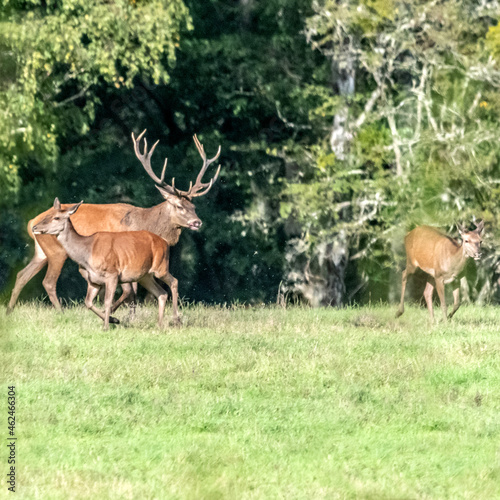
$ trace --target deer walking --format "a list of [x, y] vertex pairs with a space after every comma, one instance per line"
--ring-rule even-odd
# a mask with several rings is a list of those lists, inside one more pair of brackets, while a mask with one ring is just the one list
[[[467, 259], [472, 258], [477, 261], [481, 258], [480, 251], [484, 226], [484, 221], [481, 221], [473, 231], [469, 231], [464, 227], [460, 225], [458, 227], [462, 242], [460, 242], [442, 233], [435, 228], [428, 226], [421, 226], [414, 229], [405, 236], [405, 244], [407, 259], [406, 268], [402, 274], [402, 285], [400, 306], [396, 314], [396, 318], [402, 315], [404, 311], [404, 296], [408, 276], [414, 273], [419, 268], [428, 275], [424, 295], [432, 322], [434, 318], [432, 300], [433, 291], [435, 287], [440, 300], [444, 320], [451, 319], [460, 306], [460, 296], [459, 281]], [[445, 298], [445, 285], [453, 282], [453, 296], [454, 300], [452, 312], [447, 317], [447, 308]]]
[[[169, 246], [164, 239], [148, 231], [112, 232], [98, 232], [90, 236], [82, 236], [75, 229], [69, 217], [79, 209], [83, 201], [64, 210], [56, 197], [53, 207], [53, 211], [32, 228], [34, 235], [47, 234], [54, 235], [69, 257], [79, 264], [81, 275], [89, 282], [85, 302], [87, 307], [104, 320], [104, 329], [108, 330], [111, 314], [121, 303], [120, 299], [113, 304], [114, 295], [118, 284], [137, 282], [157, 297], [159, 305], [159, 316], [158, 325], [162, 326], [167, 294], [155, 281], [155, 277], [165, 282], [172, 290], [173, 314], [174, 321], [178, 321], [178, 281], [169, 272]], [[93, 303], [96, 296], [103, 285], [105, 288], [104, 313], [98, 310]], [[112, 322], [117, 322], [113, 317]]]
[[[220, 164], [215, 175], [209, 182], [203, 183], [202, 179], [209, 165], [219, 158], [221, 151], [221, 146], [213, 158], [207, 159], [203, 146], [195, 135], [193, 140], [204, 163], [195, 181], [186, 192], [175, 188], [175, 178], [170, 185], [164, 181], [167, 162], [165, 158], [161, 177], [157, 177], [151, 166], [151, 157], [159, 141], [155, 143], [149, 152], [145, 137], [143, 153], [140, 149], [140, 143], [146, 131], [145, 130], [136, 138], [132, 132], [135, 154], [161, 194], [165, 201], [150, 208], [142, 208], [123, 203], [111, 204], [82, 204], [71, 220], [77, 232], [82, 236], [89, 236], [97, 232], [117, 232], [145, 230], [164, 238], [170, 248], [178, 242], [183, 227], [195, 231], [199, 230], [202, 224], [196, 213], [192, 199], [207, 194], [217, 179], [221, 168]], [[55, 309], [62, 310], [56, 291], [57, 282], [68, 255], [64, 248], [53, 234], [33, 234], [33, 227], [53, 212], [52, 207], [28, 222], [28, 233], [35, 243], [35, 253], [28, 265], [18, 273], [6, 313], [11, 313], [23, 288], [36, 274], [48, 264], [48, 269], [42, 283]], [[133, 293], [131, 285], [125, 285], [120, 304]], [[68, 209], [71, 205], [63, 204], [61, 209]]]

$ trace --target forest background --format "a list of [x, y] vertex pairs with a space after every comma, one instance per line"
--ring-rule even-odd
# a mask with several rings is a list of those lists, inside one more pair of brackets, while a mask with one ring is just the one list
[[[499, 143], [500, 81], [500, 6], [498, 1], [444, 0], [406, 2], [395, 0], [233, 0], [113, 0], [0, 0], [0, 290], [7, 299], [18, 271], [30, 260], [33, 250], [25, 229], [28, 219], [50, 207], [56, 195], [63, 202], [111, 203], [124, 202], [146, 207], [161, 203], [161, 198], [134, 155], [130, 134], [147, 128], [149, 142], [161, 139], [152, 161], [158, 172], [166, 155], [169, 159], [167, 176], [176, 177], [176, 186], [187, 187], [202, 165], [191, 136], [196, 133], [210, 156], [222, 145], [221, 176], [210, 192], [195, 203], [204, 228], [197, 234], [185, 230], [173, 252], [172, 273], [179, 279], [181, 297], [205, 302], [303, 300], [315, 306], [397, 300], [404, 261], [404, 233], [418, 224], [430, 224], [456, 235], [455, 222], [486, 220], [485, 246], [481, 265], [470, 264], [462, 290], [471, 301], [498, 301], [500, 276], [499, 219], [496, 201], [500, 192]], [[86, 285], [72, 264], [67, 263], [59, 282], [59, 293], [65, 299], [81, 299]], [[43, 272], [22, 293], [21, 300], [42, 294]]]

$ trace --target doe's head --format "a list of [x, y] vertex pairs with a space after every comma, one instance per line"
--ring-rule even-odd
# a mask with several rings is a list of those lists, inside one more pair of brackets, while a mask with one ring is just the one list
[[34, 234], [47, 234], [58, 235], [65, 229], [70, 216], [75, 213], [83, 202], [83, 200], [80, 202], [65, 209], [63, 209], [57, 197], [56, 196], [53, 206], [53, 210], [41, 221], [34, 226], [33, 226], [32, 230]]
[[466, 257], [470, 257], [477, 261], [480, 260], [482, 254], [481, 253], [482, 235], [484, 228], [484, 221], [480, 221], [479, 223], [475, 223], [476, 229], [471, 231], [467, 230], [462, 224], [458, 224], [458, 229], [463, 243], [464, 253]]

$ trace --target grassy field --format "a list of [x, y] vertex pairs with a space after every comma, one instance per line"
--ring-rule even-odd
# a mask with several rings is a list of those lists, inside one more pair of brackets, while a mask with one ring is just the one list
[[[7, 385], [17, 385], [17, 429], [18, 498], [62, 499], [246, 499], [275, 498], [430, 499], [500, 499], [500, 308], [490, 307], [462, 307], [450, 324], [429, 325], [426, 310], [409, 307], [402, 318], [394, 320], [395, 307], [336, 309], [219, 308], [198, 306], [183, 308], [184, 326], [158, 331], [155, 307], [140, 307], [136, 321], [103, 333], [99, 319], [79, 305], [58, 314], [43, 305], [22, 305], [9, 317], [0, 309], [3, 352], [2, 375], [6, 402]], [[0, 472], [0, 497], [7, 497], [6, 472]], [[7, 471], [6, 447], [2, 447], [0, 470]], [[6, 408], [0, 435], [7, 438]], [[117, 316], [126, 318], [125, 308]]]

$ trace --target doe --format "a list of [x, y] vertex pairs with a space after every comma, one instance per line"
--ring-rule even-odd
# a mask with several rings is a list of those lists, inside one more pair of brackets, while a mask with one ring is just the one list
[[[47, 234], [56, 235], [58, 240], [70, 258], [80, 265], [80, 273], [89, 282], [85, 302], [87, 307], [104, 320], [104, 331], [109, 328], [110, 316], [125, 299], [125, 295], [113, 304], [114, 296], [118, 283], [127, 283], [138, 282], [150, 292], [157, 297], [159, 305], [159, 316], [158, 325], [162, 326], [167, 294], [155, 281], [155, 277], [165, 282], [172, 290], [173, 314], [174, 323], [178, 321], [178, 281], [169, 272], [169, 246], [164, 239], [148, 231], [110, 232], [98, 232], [89, 236], [82, 236], [74, 228], [70, 218], [78, 209], [83, 201], [63, 210], [57, 197], [53, 206], [54, 210], [32, 228], [34, 234]], [[102, 286], [105, 286], [105, 313], [98, 310], [93, 304], [95, 298]], [[111, 318], [111, 322], [118, 323], [117, 319]]]
[[481, 220], [474, 231], [468, 231], [464, 226], [458, 225], [459, 232], [462, 241], [460, 242], [442, 233], [435, 228], [427, 226], [419, 226], [408, 233], [405, 238], [405, 245], [407, 258], [406, 267], [402, 274], [402, 285], [400, 305], [395, 317], [401, 316], [404, 311], [404, 295], [408, 276], [414, 273], [419, 268], [427, 274], [427, 281], [424, 293], [424, 297], [432, 320], [434, 319], [432, 300], [433, 291], [435, 286], [439, 297], [444, 320], [448, 320], [444, 285], [453, 282], [453, 294], [454, 302], [452, 311], [449, 316], [450, 320], [460, 306], [460, 298], [459, 283], [467, 258], [470, 257], [477, 261], [481, 256], [480, 249], [482, 241], [482, 234], [485, 222]]

